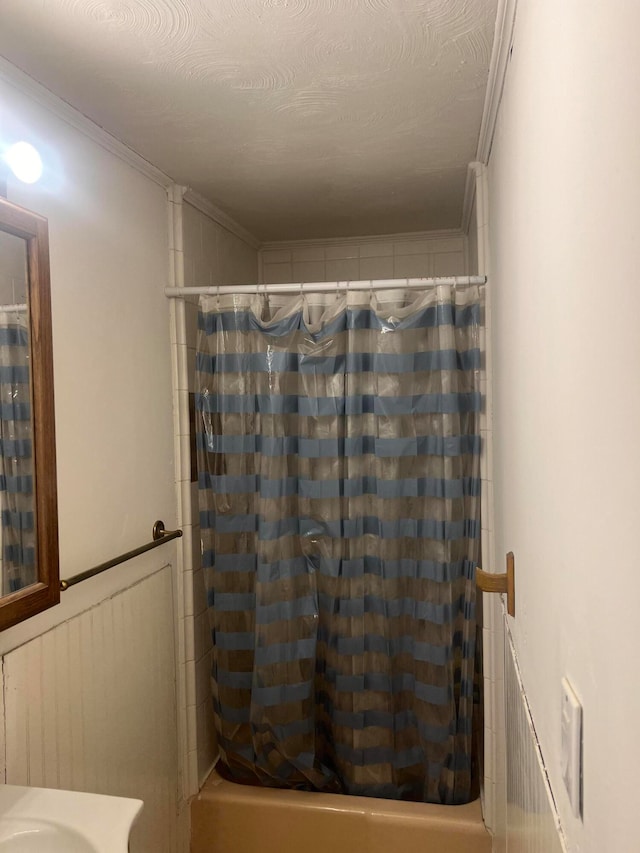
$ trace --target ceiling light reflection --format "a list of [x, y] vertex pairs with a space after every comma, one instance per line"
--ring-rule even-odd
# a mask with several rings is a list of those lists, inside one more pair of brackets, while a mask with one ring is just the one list
[[17, 178], [22, 182], [30, 184], [37, 182], [42, 175], [43, 171], [43, 166], [41, 156], [32, 144], [21, 141], [10, 146], [4, 155], [4, 160]]

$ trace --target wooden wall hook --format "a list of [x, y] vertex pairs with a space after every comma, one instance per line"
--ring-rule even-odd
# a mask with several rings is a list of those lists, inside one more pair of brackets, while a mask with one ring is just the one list
[[506, 556], [506, 563], [507, 571], [503, 574], [496, 574], [485, 571], [478, 567], [476, 571], [476, 582], [478, 587], [482, 592], [491, 593], [506, 593], [507, 597], [507, 611], [510, 616], [515, 617], [515, 560], [513, 552], [509, 552]]

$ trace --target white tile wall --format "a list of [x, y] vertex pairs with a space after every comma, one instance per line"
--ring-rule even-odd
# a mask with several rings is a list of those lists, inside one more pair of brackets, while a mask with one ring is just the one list
[[[364, 280], [394, 278], [394, 260], [391, 255], [390, 257], [361, 257], [359, 260], [359, 269], [355, 280]], [[340, 277], [336, 275], [336, 281]]]
[[526, 700], [525, 692], [521, 681], [511, 637], [507, 634], [505, 661], [507, 760], [507, 787], [506, 850], [510, 853], [562, 853], [566, 850], [559, 827], [558, 819], [539, 747]]
[[324, 261], [314, 260], [316, 261], [307, 261], [293, 262], [292, 267], [293, 281], [324, 281], [326, 273]]
[[266, 244], [260, 251], [263, 283], [282, 283], [303, 281], [368, 280], [375, 278], [398, 278], [440, 275], [465, 275], [465, 238], [458, 233], [426, 232], [412, 235], [393, 235], [380, 238], [367, 238], [332, 241], [326, 240]]
[[131, 853], [176, 853], [180, 850], [177, 811], [178, 746], [176, 728], [174, 617], [172, 570], [169, 566], [3, 656], [6, 726], [11, 735], [6, 742], [6, 781], [10, 784], [63, 788], [144, 799], [145, 808], [132, 834]]
[[293, 270], [293, 266], [291, 262], [282, 263], [268, 262], [263, 267], [263, 283], [271, 284], [272, 283], [287, 283], [294, 281]]
[[[186, 794], [195, 794], [207, 776], [217, 755], [209, 682], [211, 665], [211, 642], [200, 556], [200, 530], [198, 520], [197, 484], [191, 483], [188, 410], [188, 393], [195, 391], [195, 360], [197, 341], [197, 297], [177, 302], [174, 389], [179, 403], [175, 426], [179, 457], [176, 475], [180, 497], [180, 522], [184, 532], [182, 543], [182, 567], [184, 595], [184, 665], [186, 716]], [[258, 281], [258, 255], [255, 249], [200, 210], [182, 199], [180, 194], [179, 203], [174, 205], [174, 227], [181, 233], [181, 243], [176, 252], [176, 286], [200, 286], [254, 283]], [[313, 256], [302, 253], [295, 263], [301, 266], [313, 263]], [[287, 252], [287, 268], [291, 269], [291, 253]]]
[[394, 256], [394, 278], [419, 277], [427, 277], [432, 275], [432, 267], [430, 255], [414, 253], [415, 254], [399, 255]]
[[432, 254], [431, 258], [432, 270], [431, 274], [435, 276], [454, 276], [460, 274], [461, 262], [464, 266], [464, 259], [461, 260], [459, 252], [438, 252]]

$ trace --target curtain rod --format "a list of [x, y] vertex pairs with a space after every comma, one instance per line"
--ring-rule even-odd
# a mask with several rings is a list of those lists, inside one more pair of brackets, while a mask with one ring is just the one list
[[223, 295], [245, 293], [282, 293], [344, 291], [365, 291], [373, 289], [398, 289], [427, 287], [441, 285], [478, 285], [485, 284], [487, 280], [485, 276], [458, 276], [454, 277], [418, 278], [371, 280], [269, 284], [233, 285], [198, 287], [165, 287], [166, 297], [179, 298], [196, 295]]

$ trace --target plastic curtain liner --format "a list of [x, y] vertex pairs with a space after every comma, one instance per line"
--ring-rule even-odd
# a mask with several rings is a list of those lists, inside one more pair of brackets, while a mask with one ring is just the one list
[[200, 301], [197, 393], [200, 522], [213, 651], [212, 689], [216, 727], [223, 765], [231, 778], [256, 784], [451, 804], [471, 799], [476, 635], [474, 574], [480, 545], [480, 334], [484, 286], [440, 286], [423, 291], [352, 292], [332, 295], [202, 297]]

